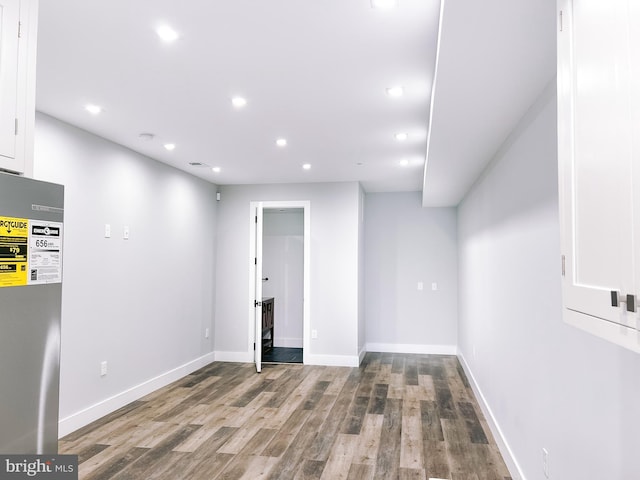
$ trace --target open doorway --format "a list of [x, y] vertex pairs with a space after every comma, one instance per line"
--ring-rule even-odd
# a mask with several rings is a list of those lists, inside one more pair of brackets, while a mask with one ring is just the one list
[[262, 363], [303, 363], [303, 320], [304, 276], [304, 208], [265, 208], [263, 212], [262, 263], [262, 285], [263, 307], [265, 314], [262, 336], [263, 340]]
[[257, 372], [261, 371], [262, 363], [304, 363], [308, 351], [309, 341], [309, 320], [310, 206], [308, 201], [294, 202], [290, 201], [251, 202], [251, 209], [253, 232], [251, 245], [252, 267], [251, 284], [252, 303], [255, 307], [250, 317], [252, 329]]

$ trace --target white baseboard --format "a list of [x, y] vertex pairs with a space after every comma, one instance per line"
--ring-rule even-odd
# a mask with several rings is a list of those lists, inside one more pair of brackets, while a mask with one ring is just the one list
[[348, 355], [316, 355], [310, 354], [305, 357], [305, 365], [337, 366], [352, 367], [359, 367], [359, 358], [356, 354], [352, 356]]
[[215, 361], [229, 362], [240, 363], [254, 363], [254, 351], [242, 352], [220, 351], [215, 352]]
[[408, 344], [371, 343], [366, 343], [366, 352], [398, 353], [419, 354], [450, 355], [457, 355], [457, 346], [453, 345], [430, 345]]
[[366, 345], [362, 347], [359, 353], [359, 365], [361, 364], [364, 359], [367, 352]]
[[58, 436], [61, 438], [78, 429], [126, 405], [195, 371], [213, 362], [215, 358], [214, 353], [210, 353], [178, 367], [113, 396], [60, 420], [58, 428], [59, 432]]
[[526, 480], [522, 470], [519, 465], [509, 445], [504, 436], [496, 419], [481, 390], [476, 381], [470, 368], [461, 352], [459, 352], [458, 357], [476, 397], [494, 437], [497, 445], [508, 468], [511, 473], [513, 480]]

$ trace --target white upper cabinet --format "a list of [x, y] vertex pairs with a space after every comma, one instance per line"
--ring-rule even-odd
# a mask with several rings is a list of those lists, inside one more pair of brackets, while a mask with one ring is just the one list
[[37, 21], [37, 0], [0, 0], [0, 169], [18, 173], [32, 174], [33, 161], [33, 132], [35, 113], [35, 68]]
[[558, 0], [558, 138], [561, 230], [562, 234], [564, 319], [569, 323], [622, 346], [640, 352], [640, 304], [640, 190], [640, 5], [639, 0]]

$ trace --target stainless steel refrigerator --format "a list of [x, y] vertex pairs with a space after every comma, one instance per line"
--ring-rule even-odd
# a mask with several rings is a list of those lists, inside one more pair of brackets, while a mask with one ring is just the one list
[[62, 186], [0, 172], [0, 454], [57, 454], [62, 273], [63, 249], [63, 206], [64, 190]]

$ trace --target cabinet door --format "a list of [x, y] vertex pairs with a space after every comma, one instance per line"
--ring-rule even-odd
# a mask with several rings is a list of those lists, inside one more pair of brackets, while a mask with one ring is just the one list
[[19, 0], [0, 0], [0, 167], [11, 169], [13, 162], [9, 161], [16, 158], [16, 149], [17, 145], [16, 130], [17, 107], [18, 61], [19, 8], [20, 4]]
[[637, 313], [627, 311], [626, 305], [612, 306], [611, 291], [619, 292], [623, 301], [627, 294], [637, 296], [637, 266], [640, 260], [638, 245], [640, 239], [638, 189], [640, 185], [640, 151], [637, 95], [639, 87], [637, 46], [633, 46], [632, 31], [640, 24], [634, 0], [560, 0], [558, 47], [558, 122], [562, 248], [564, 259], [563, 298], [566, 320], [595, 334], [640, 352]]

